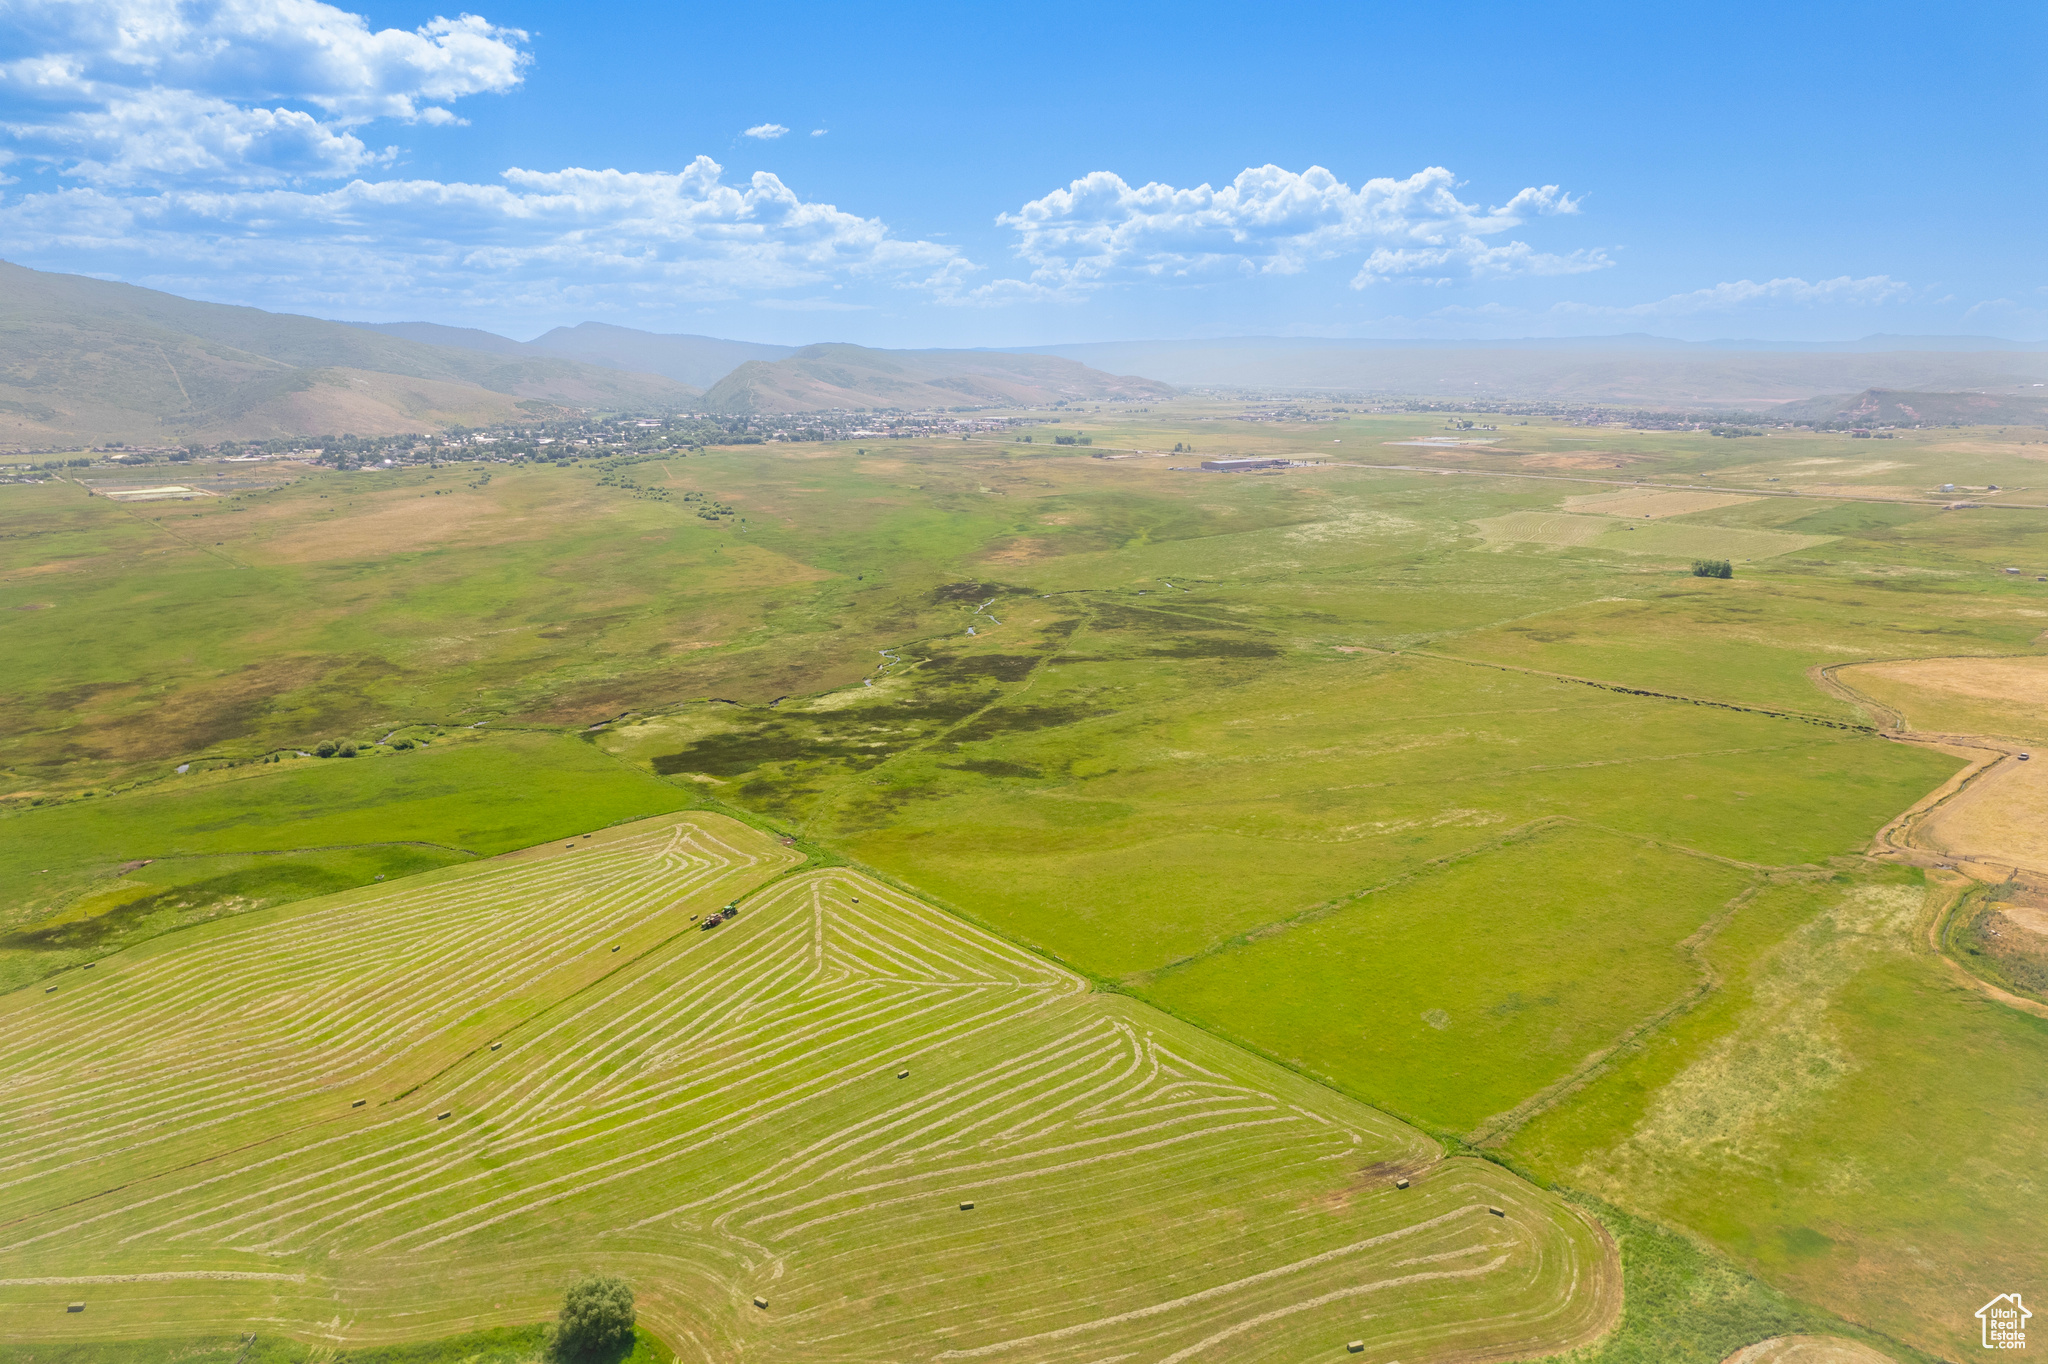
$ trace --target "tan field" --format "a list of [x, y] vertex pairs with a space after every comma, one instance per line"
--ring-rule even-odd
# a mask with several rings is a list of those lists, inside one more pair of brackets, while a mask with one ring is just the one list
[[1838, 670], [1838, 676], [1852, 688], [1902, 715], [1907, 729], [1933, 733], [1995, 735], [2048, 742], [2048, 656], [2008, 658], [1944, 658], [1863, 664]]
[[1923, 841], [1956, 857], [2048, 873], [2048, 757], [2025, 762], [2010, 758], [1993, 767], [1925, 821], [1918, 833]]

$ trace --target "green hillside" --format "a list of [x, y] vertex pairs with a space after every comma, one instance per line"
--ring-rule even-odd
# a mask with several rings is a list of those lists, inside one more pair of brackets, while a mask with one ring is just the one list
[[36, 271], [0, 261], [0, 441], [20, 442], [252, 438], [345, 431], [379, 434], [517, 417], [523, 404], [651, 408], [687, 404], [697, 392], [671, 380], [547, 357], [506, 356], [419, 342], [320, 319], [189, 300], [125, 284]]

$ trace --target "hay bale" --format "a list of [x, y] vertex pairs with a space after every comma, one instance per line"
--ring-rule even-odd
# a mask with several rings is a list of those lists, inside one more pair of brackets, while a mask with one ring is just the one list
[[614, 954], [620, 950], [620, 946], [615, 944], [611, 949]]
[[72, 1313], [78, 1313], [84, 1311], [86, 1304], [81, 1301], [68, 1303], [66, 1307], [67, 1312]]
[[909, 1078], [911, 1072], [906, 1069], [898, 1072], [897, 1077], [899, 1079]]
[[53, 993], [59, 988], [55, 985], [47, 986], [45, 993]]
[[443, 1111], [437, 1115], [437, 1121], [446, 1120], [451, 1117], [451, 1111]]
[[494, 1042], [490, 1044], [490, 1050], [493, 1051], [499, 1050], [502, 1044], [499, 1042]]
[[359, 1108], [365, 1106], [367, 1100], [363, 1099], [357, 1099], [351, 1103], [351, 1108]]
[[1395, 1180], [1395, 1188], [1404, 1190], [1410, 1187], [1410, 1182], [1406, 1177]]
[[1487, 1211], [1494, 1216], [1504, 1218], [1506, 1214], [1502, 1208], [1495, 1206], [1489, 1206]]
[[1365, 1343], [1361, 1340], [1355, 1340], [1347, 1343], [1346, 1348], [1349, 1353], [1357, 1354], [1363, 1352]]
[[753, 1304], [757, 1309], [766, 1310], [769, 1305], [768, 1300], [759, 1296], [753, 1298]]
[[973, 1210], [975, 1206], [974, 1201], [964, 1201], [959, 1204], [959, 1209], [963, 1211]]

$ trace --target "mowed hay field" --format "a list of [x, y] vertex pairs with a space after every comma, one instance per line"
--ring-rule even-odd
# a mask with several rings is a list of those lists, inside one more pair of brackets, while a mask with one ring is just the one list
[[[5, 1000], [0, 1061], [11, 1113], [0, 1162], [0, 1342], [121, 1340], [259, 1329], [312, 1343], [379, 1344], [544, 1318], [576, 1273], [601, 1267], [633, 1281], [645, 1324], [686, 1358], [1292, 1360], [1366, 1341], [1366, 1359], [1534, 1355], [1594, 1339], [1618, 1312], [1618, 1267], [1606, 1235], [1585, 1215], [1482, 1161], [1448, 1159], [1421, 1134], [1131, 1001], [1091, 993], [1082, 980], [876, 882], [842, 870], [779, 876], [795, 858], [773, 840], [719, 816], [662, 819], [166, 936]], [[708, 932], [692, 920], [737, 896], [739, 916]]]

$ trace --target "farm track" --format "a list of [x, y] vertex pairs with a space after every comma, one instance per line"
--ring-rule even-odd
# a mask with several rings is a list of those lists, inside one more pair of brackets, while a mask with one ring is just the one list
[[[1886, 739], [1930, 747], [1966, 759], [1967, 766], [1884, 826], [1872, 840], [1871, 856], [1930, 869], [1937, 893], [1921, 934], [1925, 949], [1942, 960], [1952, 979], [1985, 998], [2035, 1017], [2048, 1018], [2048, 1004], [2010, 992], [1978, 976], [1944, 945], [1948, 924], [1974, 884], [2021, 880], [2041, 890], [2048, 881], [2039, 867], [2025, 867], [2007, 858], [1935, 843], [1925, 827], [1941, 812], [1968, 794], [1974, 795], [1985, 780], [2016, 763], [2028, 746], [2020, 740], [1995, 735], [1957, 734], [1911, 730], [1903, 713], [1870, 697], [1837, 675], [1840, 669], [1861, 664], [1837, 664], [1809, 670], [1816, 684], [1872, 714]], [[1911, 660], [1865, 660], [1861, 663], [1948, 661], [1915, 659]]]
[[[599, 1265], [634, 1278], [646, 1320], [688, 1358], [1099, 1360], [1284, 1360], [1365, 1337], [1376, 1358], [1521, 1356], [1588, 1340], [1612, 1323], [1619, 1277], [1605, 1233], [1562, 1203], [1477, 1160], [1445, 1160], [1421, 1134], [1118, 996], [890, 888], [843, 869], [777, 877], [794, 855], [717, 816], [687, 816], [284, 908], [160, 939], [1, 1002], [0, 1342], [66, 1338], [80, 1319], [43, 1310], [66, 1295], [91, 1297], [90, 1339], [280, 1327], [309, 1342], [385, 1343], [546, 1316], [567, 1277]], [[690, 917], [744, 895], [737, 919], [701, 932]]]

